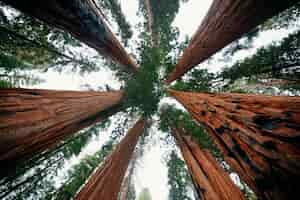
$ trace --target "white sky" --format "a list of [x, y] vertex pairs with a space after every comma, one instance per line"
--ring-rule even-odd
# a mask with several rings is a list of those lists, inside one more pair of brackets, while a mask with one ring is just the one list
[[[144, 187], [148, 187], [151, 193], [153, 200], [167, 200], [168, 193], [167, 188], [167, 170], [162, 159], [164, 151], [160, 146], [160, 142], [151, 143], [151, 147], [142, 160], [143, 166], [138, 167], [136, 178], [135, 176], [137, 192], [141, 191]], [[82, 85], [89, 84], [93, 86], [103, 86], [107, 84], [116, 89], [120, 87], [120, 83], [113, 79], [113, 73], [107, 70], [101, 70], [103, 71], [83, 76], [79, 76], [78, 74], [66, 73], [61, 73], [50, 71], [40, 75], [41, 78], [46, 79], [46, 82], [35, 86], [33, 88], [49, 89], [72, 90], [80, 90]], [[184, 36], [187, 35], [191, 37], [196, 30], [207, 11], [212, 1], [213, 0], [191, 0], [182, 6], [174, 22], [174, 26], [179, 27], [180, 33], [180, 40], [183, 40]], [[129, 21], [133, 27], [142, 20], [141, 17], [137, 16], [137, 8], [138, 10], [137, 0], [121, 0], [122, 7]], [[269, 32], [263, 33], [255, 42], [255, 47], [267, 44], [273, 41], [286, 36], [289, 31], [285, 30], [286, 31]], [[101, 134], [100, 137], [89, 145], [79, 157], [91, 153], [100, 148], [98, 146], [102, 144], [108, 139]], [[223, 65], [219, 63], [215, 63], [210, 65], [204, 64], [201, 67], [206, 67], [212, 71], [218, 71]], [[256, 50], [244, 51], [238, 53], [234, 59], [239, 59], [253, 53]], [[132, 47], [135, 46], [134, 42], [137, 38], [138, 32], [135, 31]], [[78, 161], [73, 160], [69, 161], [74, 164]], [[134, 49], [129, 47], [128, 50], [132, 52]], [[154, 129], [154, 134], [158, 131]], [[169, 102], [169, 99], [164, 101]]]

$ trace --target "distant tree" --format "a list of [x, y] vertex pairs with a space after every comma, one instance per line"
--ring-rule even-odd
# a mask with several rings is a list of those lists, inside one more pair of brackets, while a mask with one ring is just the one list
[[186, 168], [185, 169], [185, 164], [183, 160], [180, 159], [175, 151], [171, 151], [169, 159], [167, 163], [168, 171], [168, 181], [169, 187], [170, 187], [168, 200], [179, 200], [177, 199], [184, 200], [191, 200], [190, 196], [188, 194], [188, 189], [187, 187], [192, 184], [191, 180], [190, 179], [189, 174]]
[[268, 46], [260, 48], [253, 56], [248, 57], [241, 61], [239, 61], [230, 67], [224, 68], [220, 75], [221, 78], [229, 80], [231, 84], [238, 79], [242, 78], [255, 79], [259, 79], [260, 75], [264, 79], [273, 78], [278, 78], [291, 80], [296, 79], [300, 79], [300, 75], [296, 72], [288, 73], [291, 68], [296, 68], [300, 66], [299, 52], [300, 40], [300, 31], [291, 34], [278, 43], [275, 43]]
[[[92, 138], [98, 135], [101, 128], [103, 128], [103, 123], [95, 125], [77, 133], [65, 141], [57, 145], [55, 149], [44, 152], [27, 161], [21, 165], [17, 165], [16, 173], [10, 176], [3, 177], [0, 181], [1, 185], [0, 190], [0, 194], [1, 198], [8, 199], [25, 199], [29, 198], [40, 199], [47, 199], [46, 196], [53, 196], [57, 189], [55, 185], [53, 177], [55, 177], [65, 164], [66, 161], [74, 156], [78, 156], [84, 147], [90, 142]], [[66, 180], [70, 182], [70, 177]]]
[[139, 195], [139, 196], [138, 200], [152, 200], [151, 194], [148, 188], [144, 188]]
[[113, 149], [113, 141], [109, 141], [105, 144], [104, 144], [100, 151], [98, 151], [94, 154], [85, 158], [78, 164], [73, 167], [68, 171], [67, 180], [54, 194], [50, 194], [52, 200], [53, 199], [58, 199], [58, 200], [62, 199], [66, 200], [71, 199], [75, 196], [77, 192], [80, 188], [86, 181], [99, 164], [103, 162], [106, 157]]
[[128, 46], [128, 42], [131, 37], [132, 37], [133, 33], [133, 32], [129, 23], [126, 19], [126, 18], [121, 8], [120, 1], [118, 0], [98, 0], [97, 2], [99, 3], [102, 8], [103, 8], [104, 12], [107, 11], [106, 13], [110, 13], [112, 17], [116, 22], [118, 26], [121, 37], [123, 42], [125, 46]]
[[145, 42], [140, 48], [141, 54], [141, 58], [142, 62], [140, 63], [140, 67], [138, 72], [135, 76], [130, 79], [126, 81], [124, 91], [125, 89], [125, 103], [126, 107], [130, 108], [132, 112], [137, 112], [147, 117], [149, 117], [154, 114], [157, 110], [159, 101], [163, 94], [162, 87], [161, 88], [162, 82], [159, 76], [158, 72], [158, 68], [160, 65], [161, 56], [160, 52], [158, 48], [151, 48], [148, 42]]
[[187, 78], [178, 80], [172, 87], [173, 89], [185, 91], [204, 92], [208, 92], [212, 90], [213, 86], [213, 82], [215, 78], [215, 75], [212, 73], [208, 72], [208, 70], [206, 69], [193, 69], [192, 71], [187, 74]]

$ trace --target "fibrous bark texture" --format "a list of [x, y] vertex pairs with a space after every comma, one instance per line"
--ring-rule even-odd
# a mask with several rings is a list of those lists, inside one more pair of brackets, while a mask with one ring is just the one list
[[198, 144], [190, 137], [192, 136], [187, 136], [184, 130], [179, 128], [173, 128], [172, 133], [176, 139], [177, 143], [180, 148], [189, 170], [192, 176], [195, 187], [197, 191], [199, 198], [205, 200], [241, 200], [245, 199], [242, 193], [232, 181], [229, 176], [211, 154], [208, 150], [202, 150]]
[[76, 38], [95, 49], [100, 53], [111, 58], [116, 61], [126, 66], [126, 69], [136, 73], [137, 70], [137, 65], [130, 55], [129, 56], [125, 50], [107, 25], [101, 12], [93, 0], [53, 0], [49, 1], [31, 0], [22, 1], [16, 0], [0, 0], [30, 15], [39, 19], [52, 26], [59, 28], [72, 34]]
[[271, 1], [266, 0], [214, 0], [211, 7], [198, 30], [194, 35], [175, 68], [166, 81], [168, 84], [180, 77], [193, 67], [204, 61], [230, 43], [257, 26], [262, 23], [267, 19], [275, 15], [299, 1], [300, 0]]
[[145, 121], [141, 119], [130, 129], [125, 137], [112, 153], [105, 161], [105, 162], [90, 178], [86, 184], [76, 196], [75, 199], [78, 200], [117, 200], [120, 190], [123, 178], [124, 178], [125, 174], [139, 137], [144, 131]]
[[124, 93], [120, 91], [114, 92], [88, 92], [66, 91], [43, 90], [29, 89], [1, 89], [0, 95], [0, 168], [10, 164], [13, 166], [15, 162], [25, 159], [49, 148], [56, 144], [63, 139], [72, 134], [103, 119], [119, 110], [118, 104], [120, 104]]
[[300, 175], [300, 97], [286, 97], [282, 96], [278, 97], [271, 96], [227, 93], [221, 94], [209, 94], [180, 92], [172, 90], [169, 93], [185, 106], [185, 107], [198, 122], [204, 126], [223, 154], [226, 161], [256, 193], [260, 199], [276, 200], [293, 199], [293, 195], [299, 194], [298, 183]]

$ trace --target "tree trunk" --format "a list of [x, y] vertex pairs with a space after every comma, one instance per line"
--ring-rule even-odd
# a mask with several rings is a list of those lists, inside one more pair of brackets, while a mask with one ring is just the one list
[[233, 94], [229, 93], [219, 94], [189, 93], [170, 90], [169, 93], [185, 106], [185, 107], [198, 122], [204, 126], [219, 148], [224, 155], [227, 162], [254, 191], [256, 192], [260, 199], [280, 200], [287, 199], [292, 199], [295, 194], [299, 195], [298, 182], [300, 175], [300, 148], [299, 144], [300, 132], [300, 97], [281, 97], [247, 94]]
[[23, 160], [52, 147], [66, 137], [111, 115], [120, 109], [118, 105], [120, 104], [123, 96], [123, 92], [88, 92], [66, 91], [43, 90], [29, 89], [2, 89], [0, 92], [0, 157], [1, 169], [9, 165], [14, 166], [19, 160]]
[[99, 52], [126, 66], [126, 69], [135, 72], [137, 71], [137, 65], [130, 55], [129, 56], [125, 50], [107, 25], [101, 12], [93, 0], [53, 0], [49, 1], [31, 0], [22, 1], [14, 0], [1, 0], [1, 1], [10, 5], [19, 10], [39, 19], [52, 26], [59, 28], [72, 34], [76, 38], [85, 43]]
[[75, 197], [76, 200], [96, 200], [100, 199], [107, 200], [114, 200], [118, 199], [118, 197], [123, 179], [125, 175], [128, 166], [136, 145], [138, 141], [139, 137], [143, 132], [145, 124], [145, 119], [140, 119], [134, 126], [134, 127], [130, 129], [125, 137], [112, 153], [106, 160], [104, 164], [92, 175], [87, 183]]
[[214, 0], [211, 7], [198, 30], [194, 35], [175, 68], [168, 78], [166, 83], [169, 84], [180, 77], [188, 71], [214, 54], [233, 41], [239, 38], [244, 34], [250, 31], [258, 25], [262, 23], [267, 19], [275, 15], [299, 1], [299, 0], [274, 1], [262, 0]]
[[148, 31], [150, 32], [151, 43], [152, 47], [157, 47], [158, 45], [158, 34], [155, 30], [154, 32], [154, 18], [152, 9], [151, 5], [150, 0], [144, 0], [144, 2], [147, 12], [147, 16], [148, 24], [147, 22], [148, 27]]
[[130, 187], [132, 184], [132, 175], [133, 177], [135, 167], [137, 160], [138, 156], [136, 151], [132, 156], [131, 161], [129, 168], [128, 173], [124, 179], [122, 185], [120, 192], [120, 196], [119, 200], [126, 200], [129, 198], [127, 197], [130, 189]]
[[243, 194], [232, 181], [229, 176], [214, 158], [209, 151], [201, 149], [199, 145], [189, 136], [186, 135], [183, 129], [173, 128], [172, 132], [180, 148], [184, 158], [185, 159], [194, 182], [198, 194], [201, 199], [206, 200], [210, 199], [217, 200], [244, 200]]

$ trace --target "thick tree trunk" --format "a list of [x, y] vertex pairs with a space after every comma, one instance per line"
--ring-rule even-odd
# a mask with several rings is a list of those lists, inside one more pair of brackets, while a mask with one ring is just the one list
[[265, 0], [214, 0], [211, 7], [203, 21], [187, 47], [175, 68], [166, 81], [168, 84], [180, 77], [195, 66], [204, 61], [230, 43], [249, 31], [269, 18], [275, 15], [299, 1], [300, 0], [271, 1]]
[[254, 191], [256, 192], [260, 199], [278, 200], [289, 199], [293, 199], [293, 195], [299, 194], [298, 183], [300, 175], [300, 97], [279, 97], [259, 95], [241, 94], [210, 94], [181, 92], [170, 90], [170, 94], [183, 104], [196, 120], [205, 127], [208, 132], [224, 155], [227, 162]]
[[107, 25], [101, 12], [94, 2], [94, 0], [53, 0], [49, 1], [31, 0], [22, 1], [18, 0], [0, 0], [28, 14], [41, 20], [50, 25], [61, 29], [70, 33], [75, 37], [86, 44], [95, 49], [100, 53], [107, 56], [120, 63], [126, 66], [128, 70], [135, 72], [137, 71], [137, 65], [130, 55], [129, 56], [125, 50]]
[[43, 90], [29, 89], [1, 89], [0, 95], [0, 168], [9, 165], [14, 166], [17, 161], [26, 159], [35, 154], [50, 148], [68, 136], [109, 116], [119, 110], [118, 106], [121, 102], [123, 96], [123, 92], [88, 92], [66, 91]]
[[121, 185], [131, 158], [140, 135], [144, 132], [145, 120], [141, 119], [134, 125], [134, 127], [130, 129], [125, 137], [112, 153], [105, 161], [105, 162], [90, 178], [87, 183], [75, 197], [76, 200], [96, 200], [100, 199], [107, 200], [117, 200], [120, 191]]
[[188, 167], [193, 179], [198, 195], [204, 200], [212, 199], [213, 200], [241, 200], [245, 199], [242, 193], [232, 181], [229, 176], [214, 158], [209, 151], [201, 149], [199, 145], [189, 136], [186, 135], [183, 129], [173, 128], [172, 132], [181, 150], [183, 156], [186, 161]]

